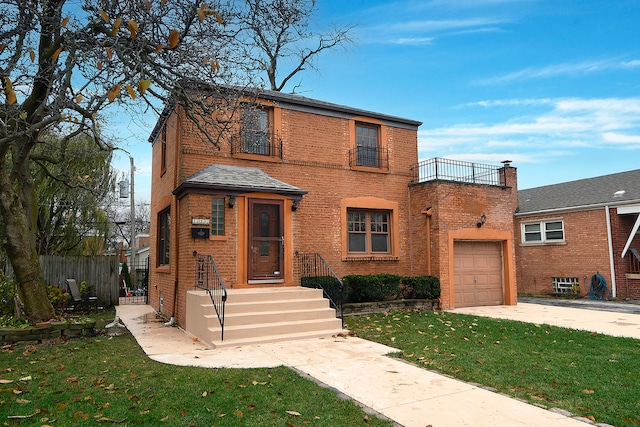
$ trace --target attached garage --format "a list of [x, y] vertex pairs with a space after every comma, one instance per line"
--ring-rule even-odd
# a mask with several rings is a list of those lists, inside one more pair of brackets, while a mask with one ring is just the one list
[[502, 246], [501, 242], [467, 241], [454, 241], [454, 300], [453, 305], [457, 308], [475, 306], [502, 305], [504, 301]]

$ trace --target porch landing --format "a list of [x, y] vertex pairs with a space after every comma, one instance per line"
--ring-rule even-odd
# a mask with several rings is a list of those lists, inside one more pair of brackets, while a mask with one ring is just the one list
[[224, 326], [224, 340], [221, 339], [221, 328], [214, 308], [210, 298], [206, 291], [197, 289], [188, 291], [186, 302], [186, 322], [185, 329], [205, 344], [214, 347], [227, 347], [330, 336], [343, 332], [341, 319], [336, 318], [336, 311], [329, 306], [329, 300], [323, 297], [322, 290], [299, 287], [278, 287], [274, 288], [229, 289], [225, 307]]

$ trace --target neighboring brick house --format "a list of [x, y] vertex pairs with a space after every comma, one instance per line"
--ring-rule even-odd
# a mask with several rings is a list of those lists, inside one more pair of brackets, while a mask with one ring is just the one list
[[597, 273], [603, 276], [614, 297], [640, 299], [640, 261], [638, 254], [640, 239], [638, 232], [640, 225], [640, 169], [519, 191], [519, 201], [515, 224], [518, 290], [522, 294], [588, 294], [592, 276]]
[[[151, 209], [151, 261], [148, 302], [166, 315], [176, 315], [174, 320], [192, 330], [198, 322], [188, 314], [190, 293], [196, 282], [197, 255], [212, 255], [224, 286], [239, 295], [239, 290], [271, 289], [299, 287], [301, 274], [296, 260], [304, 254], [320, 254], [337, 275], [385, 273], [411, 276], [430, 274], [441, 277], [443, 309], [460, 305], [516, 303], [513, 239], [513, 214], [516, 204], [516, 169], [509, 166], [497, 167], [435, 159], [418, 165], [417, 132], [420, 122], [271, 91], [261, 91], [258, 96], [260, 107], [244, 117], [234, 137], [221, 141], [219, 149], [208, 144], [180, 107], [168, 106], [149, 139], [153, 146], [153, 167]], [[493, 267], [477, 277], [462, 268], [454, 269], [454, 252], [461, 253], [457, 263], [493, 263]], [[474, 169], [481, 168], [488, 176], [478, 180]], [[454, 276], [463, 282], [454, 296]], [[441, 174], [448, 167], [456, 168], [450, 176]], [[491, 291], [483, 284], [492, 280]], [[481, 282], [476, 292], [473, 283]]]

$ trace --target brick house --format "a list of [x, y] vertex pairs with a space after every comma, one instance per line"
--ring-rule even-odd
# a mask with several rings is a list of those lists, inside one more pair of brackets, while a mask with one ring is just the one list
[[[288, 311], [280, 304], [264, 310], [270, 300], [300, 299], [311, 290], [299, 287], [306, 267], [300, 263], [310, 255], [327, 270], [338, 275], [386, 273], [415, 276], [429, 274], [441, 277], [441, 307], [481, 304], [515, 304], [516, 293], [513, 236], [513, 214], [517, 201], [516, 169], [507, 164], [499, 167], [436, 159], [418, 164], [417, 131], [421, 122], [271, 91], [259, 92], [258, 107], [243, 115], [234, 136], [220, 142], [219, 149], [207, 144], [180, 106], [168, 105], [149, 139], [153, 146], [149, 303], [206, 342], [221, 344], [222, 334], [218, 320], [202, 321], [214, 316], [208, 296], [196, 289], [203, 277], [204, 259], [214, 261], [217, 280], [226, 287], [225, 342], [240, 343], [271, 339], [287, 334], [308, 335], [312, 329], [309, 308], [298, 308], [287, 319], [255, 315], [257, 310], [279, 312]], [[305, 324], [283, 330], [240, 331], [240, 324], [282, 324], [296, 320]], [[335, 324], [335, 311], [327, 311], [330, 318], [316, 333], [340, 330], [340, 323]], [[221, 297], [216, 290], [210, 297]]]
[[519, 200], [515, 223], [517, 270], [519, 293], [544, 294], [588, 294], [592, 275], [598, 273], [603, 276], [614, 297], [640, 299], [640, 237], [638, 233], [640, 225], [640, 169], [625, 172], [523, 190], [518, 191]]

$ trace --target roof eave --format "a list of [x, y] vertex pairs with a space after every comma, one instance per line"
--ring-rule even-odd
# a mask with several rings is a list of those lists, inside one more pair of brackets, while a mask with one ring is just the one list
[[632, 204], [640, 203], [640, 199], [634, 199], [632, 200], [627, 200], [618, 202], [610, 203], [600, 203], [596, 204], [575, 206], [558, 208], [537, 210], [536, 211], [520, 212], [516, 213], [514, 217], [519, 218], [529, 216], [548, 214], [557, 213], [572, 212], [592, 210], [598, 209], [606, 207], [615, 207]]
[[246, 187], [230, 185], [213, 185], [208, 183], [196, 182], [182, 182], [172, 193], [179, 199], [180, 199], [191, 193], [223, 195], [230, 196], [235, 196], [246, 193], [255, 192], [264, 192], [288, 196], [294, 199], [300, 199], [309, 191], [300, 189], [289, 189], [270, 187]]

